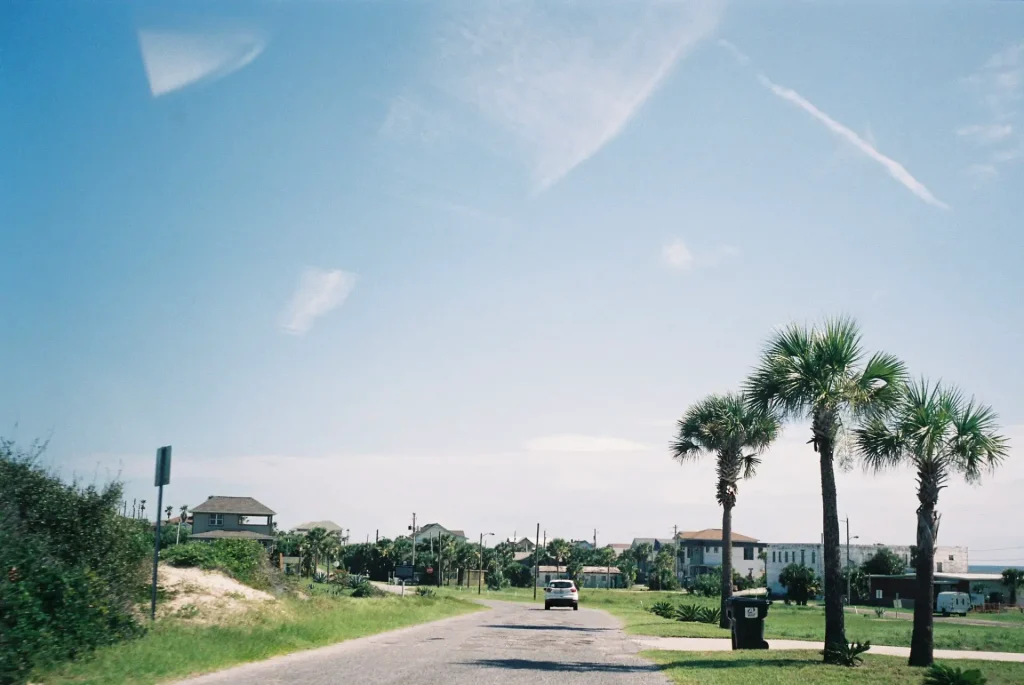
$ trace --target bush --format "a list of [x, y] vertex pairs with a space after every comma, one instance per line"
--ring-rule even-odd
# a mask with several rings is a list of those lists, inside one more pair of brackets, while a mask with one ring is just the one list
[[719, 575], [709, 573], [697, 576], [693, 584], [692, 589], [693, 593], [699, 596], [712, 597], [717, 597], [721, 596], [721, 579]]
[[99, 487], [68, 484], [36, 463], [40, 449], [28, 454], [18, 451], [10, 441], [0, 440], [0, 684], [23, 682], [33, 668], [76, 657], [96, 647], [140, 634], [142, 630], [133, 613], [133, 598], [145, 582], [145, 562], [152, 549], [147, 547], [147, 525], [117, 515], [122, 493], [119, 482]]
[[979, 669], [964, 670], [940, 664], [933, 664], [927, 671], [923, 681], [923, 685], [983, 685], [988, 681]]
[[650, 612], [661, 617], [670, 619], [675, 616], [675, 607], [671, 602], [665, 601], [660, 601], [651, 605], [648, 610]]
[[425, 597], [432, 598], [436, 596], [436, 592], [432, 588], [425, 586], [418, 586], [416, 590], [416, 594], [421, 597]]
[[702, 607], [699, 612], [699, 622], [718, 625], [721, 620], [721, 611], [720, 607]]
[[512, 586], [520, 588], [528, 588], [533, 586], [534, 580], [534, 573], [533, 569], [517, 563], [510, 566], [507, 570], [507, 578]]
[[222, 539], [211, 542], [192, 542], [171, 547], [161, 552], [161, 559], [174, 566], [195, 567], [207, 570], [218, 570], [246, 584], [258, 587], [266, 587], [269, 582], [267, 555], [261, 544], [253, 540], [237, 539]]
[[700, 622], [701, 611], [702, 607], [694, 604], [683, 604], [676, 608], [675, 613], [675, 617], [678, 621], [685, 622]]
[[858, 642], [842, 643], [836, 647], [825, 650], [826, 662], [849, 667], [855, 667], [862, 663], [863, 659], [860, 655], [870, 649], [870, 640], [863, 643]]
[[368, 581], [364, 580], [354, 588], [351, 596], [359, 598], [372, 597], [383, 597], [386, 593]]

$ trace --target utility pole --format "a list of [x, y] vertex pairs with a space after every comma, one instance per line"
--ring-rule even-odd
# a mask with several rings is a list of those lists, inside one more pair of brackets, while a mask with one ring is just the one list
[[850, 538], [849, 521], [848, 514], [844, 521], [846, 525], [846, 550], [847, 562], [846, 566], [847, 584], [847, 604], [850, 604], [852, 600], [852, 578], [851, 569]]
[[533, 595], [535, 601], [537, 598], [537, 585], [539, 581], [539, 570], [540, 548], [539, 544], [540, 542], [540, 525], [538, 522], [536, 532], [534, 556], [535, 566], [534, 590]]
[[678, 534], [678, 528], [677, 524], [673, 526], [673, 540], [674, 540], [676, 549], [674, 557], [674, 572], [677, 582], [679, 577], [678, 563], [679, 557], [679, 550], [680, 550]]
[[412, 532], [411, 540], [412, 538], [412, 569], [413, 579], [415, 579], [415, 564], [416, 542], [416, 513], [414, 512], [413, 514], [411, 530]]
[[596, 551], [597, 548], [597, 529], [595, 528], [593, 532], [593, 546]]
[[480, 534], [479, 551], [478, 578], [478, 595], [482, 593], [482, 575], [483, 553], [483, 533]]

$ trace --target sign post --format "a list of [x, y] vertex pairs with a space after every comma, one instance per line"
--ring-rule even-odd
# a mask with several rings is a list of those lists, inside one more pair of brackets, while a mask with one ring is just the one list
[[156, 511], [156, 520], [151, 598], [151, 620], [155, 620], [155, 613], [157, 594], [158, 569], [161, 529], [161, 522], [163, 486], [170, 483], [171, 457], [172, 450], [171, 446], [164, 446], [157, 449], [155, 475], [155, 485], [158, 489], [158, 503]]

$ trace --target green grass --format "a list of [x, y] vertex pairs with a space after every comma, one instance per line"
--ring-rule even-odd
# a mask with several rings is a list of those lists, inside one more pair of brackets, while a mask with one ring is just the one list
[[[655, 602], [666, 600], [676, 603], [696, 603], [708, 606], [718, 606], [718, 599], [698, 597], [679, 592], [664, 592], [582, 589], [581, 606], [606, 610], [624, 621], [627, 633], [669, 637], [729, 637], [729, 632], [714, 625], [681, 622], [658, 617], [644, 610]], [[982, 626], [937, 622], [934, 626], [935, 647], [939, 649], [956, 649], [986, 651], [1024, 652], [1024, 626]], [[820, 605], [802, 607], [775, 601], [770, 608], [765, 628], [765, 637], [824, 641], [824, 608]], [[879, 619], [873, 614], [846, 613], [846, 636], [851, 640], [870, 641], [874, 644], [909, 647], [912, 631], [912, 621], [892, 618]], [[480, 598], [519, 601], [533, 601], [532, 589], [504, 589], [497, 592], [484, 591]], [[476, 588], [471, 591], [443, 588], [443, 594], [470, 599], [477, 598]], [[543, 592], [538, 589], [538, 602], [543, 601]]]
[[[801, 682], [830, 685], [840, 684], [919, 685], [926, 669], [908, 667], [904, 658], [896, 657], [865, 655], [863, 664], [855, 668], [824, 665], [819, 652], [807, 651], [709, 652], [683, 652], [651, 651], [640, 654], [660, 665], [673, 682], [681, 684], [724, 685], [745, 685], [788, 684]], [[1000, 662], [958, 661], [943, 662], [964, 669], [979, 669], [987, 678], [988, 685], [1006, 685], [1024, 682], [1024, 664]]]
[[88, 658], [34, 674], [31, 681], [42, 683], [81, 683], [86, 684], [155, 683], [213, 671], [240, 664], [465, 613], [479, 609], [477, 605], [449, 598], [389, 597], [368, 599], [316, 597], [308, 600], [283, 599], [267, 607], [253, 610], [224, 625], [202, 625], [182, 620], [168, 619], [159, 623], [142, 638], [99, 650]]

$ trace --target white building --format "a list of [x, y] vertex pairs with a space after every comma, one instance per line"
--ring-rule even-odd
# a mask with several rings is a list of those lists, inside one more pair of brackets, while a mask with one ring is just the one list
[[[678, 575], [681, 580], [687, 578], [691, 579], [722, 565], [725, 551], [722, 540], [722, 530], [718, 528], [695, 531], [679, 532], [675, 541], [679, 548], [679, 560]], [[766, 543], [734, 531], [732, 535], [732, 544], [731, 561], [734, 572], [746, 577], [759, 578], [765, 567], [764, 562], [758, 556], [768, 548]]]
[[431, 539], [437, 539], [439, 535], [452, 537], [461, 542], [466, 542], [467, 538], [463, 530], [455, 529], [448, 529], [438, 523], [429, 523], [417, 529], [415, 539], [417, 543], [427, 542]]
[[[779, 582], [779, 576], [785, 567], [794, 563], [809, 567], [820, 577], [824, 576], [823, 557], [823, 545], [819, 543], [780, 543], [767, 546], [767, 574], [768, 586], [773, 594], [785, 594], [785, 589]], [[966, 547], [937, 547], [935, 558], [935, 572], [940, 573], [966, 573], [968, 569], [968, 551]], [[885, 547], [903, 559], [907, 569], [910, 569], [911, 551], [908, 545], [849, 545], [849, 566], [858, 567], [874, 555], [880, 549]], [[847, 567], [847, 545], [841, 545], [842, 566]]]

